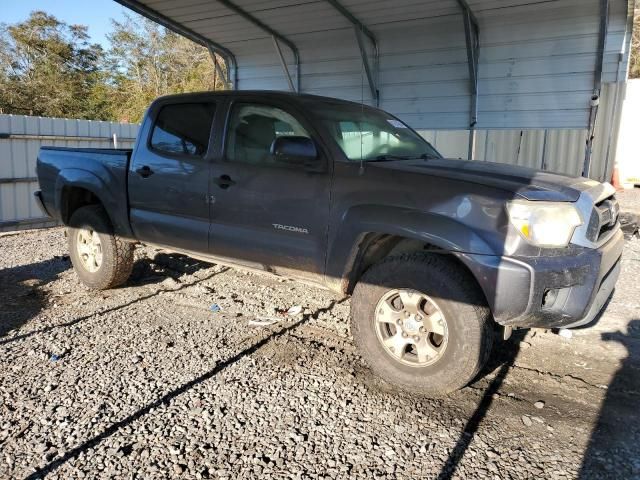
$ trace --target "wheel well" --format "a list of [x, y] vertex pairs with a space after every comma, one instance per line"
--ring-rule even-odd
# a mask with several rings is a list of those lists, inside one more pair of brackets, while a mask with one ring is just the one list
[[346, 292], [351, 294], [357, 282], [366, 271], [374, 264], [390, 256], [394, 256], [409, 253], [423, 252], [436, 253], [444, 255], [456, 264], [469, 275], [470, 279], [474, 282], [480, 294], [484, 297], [484, 292], [471, 271], [456, 255], [435, 245], [414, 239], [392, 235], [371, 233], [373, 234], [367, 234], [360, 244], [358, 253], [349, 277]]
[[89, 205], [102, 205], [102, 203], [98, 197], [92, 192], [86, 189], [78, 187], [65, 187], [62, 192], [62, 208], [61, 214], [63, 223], [67, 224], [75, 211], [80, 208]]

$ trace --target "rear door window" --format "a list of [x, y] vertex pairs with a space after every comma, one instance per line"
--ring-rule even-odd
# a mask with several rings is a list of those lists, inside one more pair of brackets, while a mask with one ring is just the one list
[[173, 155], [204, 156], [208, 149], [209, 141], [215, 110], [215, 104], [209, 102], [197, 103], [170, 104], [162, 107], [158, 115], [152, 132], [150, 144], [152, 149], [161, 153]]

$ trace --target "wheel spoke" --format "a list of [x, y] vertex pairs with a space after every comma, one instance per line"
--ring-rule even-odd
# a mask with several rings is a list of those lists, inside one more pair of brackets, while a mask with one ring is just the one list
[[423, 337], [420, 341], [415, 343], [414, 346], [419, 362], [423, 363], [429, 361], [431, 357], [437, 356], [438, 350], [431, 345], [427, 339]]
[[386, 347], [391, 350], [394, 355], [399, 358], [402, 358], [406, 349], [407, 344], [410, 343], [409, 339], [402, 337], [400, 330], [397, 330], [395, 335], [392, 336], [385, 339], [383, 342]]
[[404, 309], [414, 314], [419, 313], [419, 307], [422, 300], [422, 296], [416, 292], [409, 291], [405, 290], [400, 290], [399, 293], [400, 298], [404, 306]]
[[444, 336], [446, 332], [445, 327], [443, 314], [440, 311], [436, 310], [433, 314], [429, 315], [427, 319], [423, 320], [428, 332], [429, 331]]
[[376, 318], [377, 322], [384, 323], [396, 323], [397, 319], [401, 318], [401, 312], [395, 309], [391, 304], [389, 300], [384, 300], [378, 307], [376, 314]]
[[78, 242], [77, 247], [78, 252], [82, 255], [91, 255], [92, 251], [89, 245], [85, 243], [79, 243]]
[[95, 253], [94, 258], [95, 265], [99, 268], [102, 263], [102, 261], [103, 257], [102, 252], [99, 251]]

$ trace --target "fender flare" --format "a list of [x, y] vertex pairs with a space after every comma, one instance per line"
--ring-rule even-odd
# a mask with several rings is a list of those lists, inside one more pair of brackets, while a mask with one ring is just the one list
[[396, 236], [431, 244], [448, 253], [459, 254], [473, 253], [483, 255], [497, 255], [489, 243], [470, 227], [455, 219], [440, 214], [399, 207], [376, 205], [360, 205], [347, 210], [339, 223], [340, 227], [330, 239], [329, 252], [327, 258], [326, 281], [332, 288], [341, 291], [347, 290], [364, 242], [370, 234], [378, 234]]
[[118, 205], [117, 199], [117, 195], [111, 192], [106, 182], [93, 172], [79, 168], [65, 168], [59, 172], [55, 185], [55, 207], [64, 223], [68, 223], [68, 218], [65, 219], [66, 209], [64, 194], [64, 188], [81, 188], [90, 192], [98, 198], [108, 215], [114, 227], [115, 233], [121, 236], [129, 236], [131, 235], [128, 223], [128, 216], [122, 216], [122, 207]]

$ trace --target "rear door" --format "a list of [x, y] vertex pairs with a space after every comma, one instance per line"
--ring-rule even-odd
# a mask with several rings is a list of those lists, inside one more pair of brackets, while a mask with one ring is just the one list
[[208, 153], [215, 138], [212, 128], [216, 111], [216, 103], [208, 100], [187, 100], [183, 99], [180, 103], [168, 101], [153, 106], [141, 131], [141, 136], [131, 162], [129, 176], [130, 222], [136, 238], [142, 241], [185, 250], [206, 253], [208, 244], [209, 220], [209, 181], [210, 157]]
[[299, 114], [282, 104], [239, 97], [230, 105], [224, 142], [224, 150], [217, 153], [211, 168], [211, 219], [210, 250], [212, 254], [240, 263], [279, 273], [305, 277], [319, 281], [324, 271], [330, 192], [329, 164], [319, 142], [315, 139], [320, 158], [313, 169], [303, 164], [283, 164], [276, 161], [269, 151], [272, 143], [277, 136], [305, 136], [313, 139], [313, 128]]

